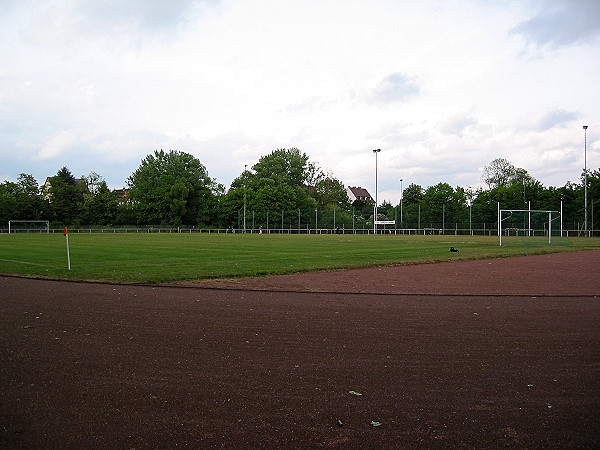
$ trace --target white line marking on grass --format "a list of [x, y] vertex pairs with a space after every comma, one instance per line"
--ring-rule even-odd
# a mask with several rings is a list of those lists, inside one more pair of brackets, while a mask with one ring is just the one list
[[36, 263], [29, 262], [25, 261], [14, 260], [8, 259], [4, 259], [0, 258], [0, 261], [10, 262], [14, 263], [30, 265], [38, 266], [43, 267], [47, 267], [51, 268], [58, 269], [58, 267], [54, 266]]

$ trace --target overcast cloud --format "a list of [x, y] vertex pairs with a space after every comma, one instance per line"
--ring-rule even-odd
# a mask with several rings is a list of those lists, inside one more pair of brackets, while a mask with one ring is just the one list
[[600, 33], [600, 6], [597, 0], [546, 0], [538, 3], [538, 13], [531, 18], [520, 23], [513, 28], [512, 32], [523, 35], [526, 40], [536, 46], [543, 46], [547, 45], [553, 47], [567, 46], [579, 43], [592, 43], [597, 40]]
[[443, 181], [455, 186], [481, 185], [482, 168], [500, 156], [523, 168], [547, 186], [562, 186], [568, 181], [578, 181], [583, 167], [583, 125], [588, 125], [588, 168], [600, 168], [600, 4], [595, 0], [418, 0], [329, 0], [0, 0], [0, 180], [15, 180], [20, 173], [30, 173], [41, 182], [66, 164], [77, 177], [98, 171], [114, 189], [122, 186], [144, 157], [157, 149], [174, 149], [194, 154], [208, 169], [210, 176], [227, 186], [245, 167], [277, 148], [296, 147], [309, 154], [312, 160], [348, 185], [360, 185], [374, 192], [375, 159], [371, 150], [379, 147], [379, 198], [398, 203], [401, 180], [426, 187]]

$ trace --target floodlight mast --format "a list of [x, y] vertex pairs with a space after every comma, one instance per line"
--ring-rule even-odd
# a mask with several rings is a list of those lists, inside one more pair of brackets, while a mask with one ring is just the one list
[[403, 220], [403, 179], [400, 179], [400, 183], [401, 189], [400, 194], [401, 192], [400, 201], [400, 223], [402, 226]]
[[375, 235], [377, 230], [376, 223], [377, 219], [378, 201], [378, 185], [377, 187], [378, 182], [377, 163], [378, 163], [377, 156], [380, 151], [381, 153], [381, 149], [373, 149], [375, 150], [371, 150], [375, 153], [376, 162], [375, 167], [375, 199], [374, 214], [373, 225], [374, 233]]
[[243, 218], [243, 232], [246, 233], [246, 185], [246, 177], [247, 165], [245, 165], [244, 168], [244, 199]]
[[589, 237], [588, 226], [588, 200], [587, 187], [588, 183], [587, 178], [587, 130], [588, 126], [584, 124], [583, 128], [584, 132], [584, 225], [585, 235]]

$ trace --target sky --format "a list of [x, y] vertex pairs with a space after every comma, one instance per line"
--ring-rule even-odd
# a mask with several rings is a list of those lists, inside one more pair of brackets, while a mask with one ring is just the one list
[[147, 155], [159, 149], [184, 151], [197, 157], [216, 181], [228, 187], [241, 172], [275, 149], [297, 147], [322, 169], [348, 186], [365, 186], [375, 197], [376, 171], [378, 200], [398, 204], [401, 190], [413, 182], [425, 188], [443, 182], [462, 187], [481, 187], [483, 168], [496, 158], [505, 158], [547, 186], [563, 186], [568, 182], [579, 182], [585, 161], [589, 170], [600, 169], [600, 0], [38, 0], [0, 0], [0, 181], [15, 181], [20, 173], [32, 174], [41, 184], [65, 165], [77, 177], [96, 172], [113, 188], [121, 188]]

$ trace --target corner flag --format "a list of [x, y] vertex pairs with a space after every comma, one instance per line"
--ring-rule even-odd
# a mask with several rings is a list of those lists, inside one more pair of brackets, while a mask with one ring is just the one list
[[67, 258], [68, 266], [68, 270], [71, 270], [70, 254], [69, 243], [68, 235], [68, 231], [67, 227], [64, 227], [63, 232], [64, 237], [65, 235], [66, 240]]

